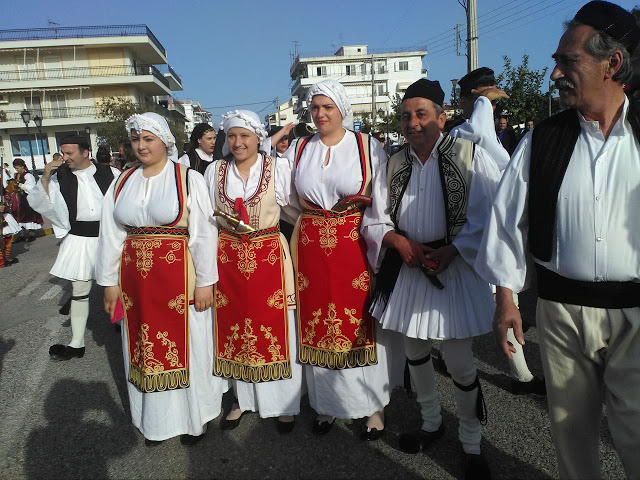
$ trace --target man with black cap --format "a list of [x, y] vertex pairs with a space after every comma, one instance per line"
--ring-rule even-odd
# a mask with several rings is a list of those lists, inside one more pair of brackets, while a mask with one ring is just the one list
[[213, 155], [216, 142], [216, 132], [213, 126], [207, 123], [200, 123], [195, 126], [191, 134], [189, 149], [186, 154], [179, 158], [178, 162], [184, 165], [189, 166], [193, 169], [204, 175], [206, 169], [214, 160]]
[[68, 360], [75, 357], [80, 358], [84, 356], [85, 348], [84, 337], [89, 310], [89, 296], [95, 273], [94, 269], [97, 252], [99, 228], [103, 198], [112, 181], [121, 172], [108, 165], [92, 163], [89, 157], [89, 146], [85, 138], [78, 136], [68, 136], [60, 141], [61, 158], [54, 160], [46, 165], [43, 174], [36, 187], [29, 193], [28, 200], [32, 208], [49, 219], [52, 223], [56, 238], [63, 238], [57, 258], [50, 273], [55, 276], [72, 281], [72, 291], [70, 316], [72, 333], [72, 339], [68, 345], [58, 344], [51, 346], [49, 353], [53, 360]]
[[369, 262], [377, 273], [371, 312], [385, 328], [403, 333], [409, 369], [424, 422], [418, 433], [401, 435], [400, 448], [405, 452], [416, 453], [444, 435], [444, 428], [435, 386], [433, 365], [430, 360], [431, 340], [442, 340], [441, 348], [455, 386], [454, 392], [459, 418], [459, 436], [465, 455], [465, 478], [489, 478], [489, 468], [480, 450], [481, 422], [485, 420], [482, 395], [472, 352], [472, 338], [490, 331], [494, 306], [490, 286], [479, 277], [472, 268], [500, 173], [496, 165], [484, 149], [467, 140], [441, 135], [447, 117], [442, 107], [444, 94], [438, 82], [421, 79], [408, 87], [401, 105], [401, 127], [409, 146], [393, 156], [377, 173], [374, 182], [371, 207], [367, 208], [362, 223], [362, 232], [367, 241]]
[[633, 77], [630, 61], [640, 41], [640, 29], [631, 13], [610, 2], [592, 1], [583, 6], [568, 25], [552, 58], [557, 62], [551, 76], [560, 90], [560, 99], [566, 110], [543, 121], [524, 137], [506, 170], [494, 203], [476, 266], [484, 277], [498, 286], [494, 331], [499, 345], [508, 357], [514, 349], [506, 340], [506, 329], [513, 328], [518, 342], [524, 344], [521, 317], [512, 300], [512, 291], [522, 290], [535, 265], [538, 289], [537, 328], [547, 386], [551, 429], [561, 478], [600, 478], [599, 441], [603, 398], [606, 404], [609, 429], [628, 478], [640, 478], [640, 235], [640, 146], [640, 107], [626, 99], [623, 85]]

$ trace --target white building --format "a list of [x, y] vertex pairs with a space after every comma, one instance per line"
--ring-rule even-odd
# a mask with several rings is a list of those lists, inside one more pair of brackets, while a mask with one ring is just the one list
[[[294, 114], [302, 114], [306, 109], [306, 94], [310, 85], [325, 79], [333, 79], [344, 85], [353, 109], [356, 120], [371, 115], [372, 107], [388, 114], [395, 94], [403, 95], [409, 85], [420, 78], [425, 77], [427, 72], [423, 67], [423, 58], [427, 55], [427, 50], [405, 51], [376, 51], [369, 49], [367, 45], [341, 46], [333, 55], [296, 57], [290, 69], [290, 74], [293, 84], [291, 88], [292, 96], [297, 96], [299, 100], [294, 110]], [[305, 112], [305, 121], [310, 122], [310, 114]]]
[[298, 98], [294, 96], [294, 97], [279, 105], [277, 111], [266, 115], [265, 116], [265, 120], [268, 128], [274, 126], [282, 126], [292, 122], [297, 124], [297, 115], [293, 112], [297, 104]]
[[185, 132], [188, 139], [195, 126], [200, 123], [208, 123], [212, 125], [212, 118], [211, 113], [203, 109], [199, 101], [189, 99], [179, 100], [183, 107], [185, 112]]
[[[97, 115], [101, 100], [118, 96], [140, 104], [156, 103], [162, 98], [169, 109], [175, 111], [172, 115], [184, 115], [184, 109], [176, 106], [171, 96], [171, 91], [182, 90], [181, 79], [167, 63], [167, 53], [162, 45], [146, 25], [123, 25], [119, 26], [89, 26], [10, 30], [0, 30], [0, 154], [3, 162], [11, 163], [14, 157], [22, 157], [31, 166], [30, 143], [37, 168], [44, 167], [43, 153], [50, 162], [51, 155], [59, 150], [58, 140], [71, 133], [89, 135], [94, 153], [96, 149], [96, 128], [106, 120]], [[30, 113], [29, 138], [21, 114], [25, 109]], [[41, 134], [36, 135], [38, 130], [34, 122], [35, 117], [41, 118]]]

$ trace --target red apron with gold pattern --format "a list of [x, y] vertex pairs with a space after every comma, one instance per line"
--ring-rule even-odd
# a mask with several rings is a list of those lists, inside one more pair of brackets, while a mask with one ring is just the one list
[[[148, 393], [189, 387], [189, 303], [192, 297], [195, 274], [188, 246], [188, 212], [184, 195], [186, 188], [186, 167], [175, 164], [176, 182], [180, 204], [178, 218], [167, 226], [127, 227], [127, 234], [121, 258], [120, 282], [129, 352], [129, 381], [143, 392]], [[120, 177], [116, 186], [116, 199], [128, 177], [131, 173], [126, 173]]]
[[215, 350], [214, 375], [255, 383], [291, 378], [292, 372], [289, 348], [287, 277], [286, 273], [287, 249], [278, 228], [280, 209], [276, 202], [273, 181], [274, 160], [270, 157], [264, 157], [261, 179], [255, 195], [245, 201], [227, 198], [225, 191], [227, 170], [230, 166], [228, 161], [221, 161], [217, 166], [218, 195], [216, 207], [228, 214], [235, 215], [234, 207], [241, 203], [249, 223], [257, 231], [246, 234], [237, 234], [224, 220], [219, 219], [222, 226], [218, 242], [218, 270], [220, 279], [215, 286], [215, 313], [214, 318]]
[[[322, 209], [301, 197], [300, 202], [305, 209], [298, 222], [294, 259], [297, 275], [296, 295], [298, 304], [298, 355], [301, 363], [334, 369], [351, 368], [377, 364], [375, 321], [368, 312], [371, 290], [371, 274], [366, 256], [367, 246], [360, 233], [360, 228], [363, 212], [355, 209], [340, 213]], [[370, 194], [371, 170], [368, 152], [368, 139], [357, 133], [356, 137], [360, 153], [363, 181], [359, 194]], [[300, 142], [296, 156], [296, 166], [300, 159], [308, 138]]]

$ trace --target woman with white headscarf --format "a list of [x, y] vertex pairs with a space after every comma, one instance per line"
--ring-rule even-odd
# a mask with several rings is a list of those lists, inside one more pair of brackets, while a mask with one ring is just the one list
[[179, 435], [183, 444], [193, 445], [206, 433], [206, 423], [219, 415], [226, 381], [212, 375], [212, 319], [213, 285], [218, 279], [217, 267], [211, 250], [217, 243], [217, 232], [211, 221], [212, 209], [202, 174], [177, 163], [175, 140], [164, 118], [154, 112], [131, 116], [126, 122], [133, 149], [142, 165], [126, 171], [112, 183], [104, 199], [100, 230], [96, 274], [97, 282], [105, 287], [104, 298], [105, 308], [111, 316], [119, 298], [125, 313], [122, 341], [132, 420], [144, 436], [146, 445], [153, 446], [166, 439]]
[[[366, 257], [367, 248], [359, 229], [364, 209], [362, 196], [370, 195], [373, 175], [387, 157], [379, 141], [371, 141], [368, 135], [353, 132], [353, 113], [343, 86], [330, 79], [311, 86], [306, 100], [318, 133], [298, 140], [285, 154], [295, 168], [295, 185], [303, 211], [292, 240], [297, 274], [298, 327], [298, 347], [300, 361], [305, 364], [310, 403], [319, 415], [313, 425], [313, 433], [320, 435], [328, 433], [336, 418], [349, 419], [368, 417], [363, 438], [376, 441], [384, 431], [384, 407], [388, 404], [392, 387], [387, 350], [390, 335], [385, 334], [368, 312], [371, 286], [371, 274]], [[359, 200], [340, 204], [354, 195], [360, 196]]]
[[237, 110], [223, 115], [223, 129], [226, 135], [225, 149], [231, 153], [231, 158], [216, 161], [204, 174], [216, 212], [220, 232], [218, 244], [218, 267], [220, 279], [215, 288], [215, 317], [214, 374], [232, 379], [237, 399], [230, 412], [220, 423], [220, 429], [231, 430], [238, 426], [243, 413], [247, 411], [258, 412], [261, 418], [278, 417], [277, 429], [281, 433], [288, 433], [294, 428], [294, 417], [300, 410], [302, 367], [297, 361], [295, 327], [295, 291], [292, 264], [287, 242], [278, 227], [282, 209], [295, 201], [291, 195], [291, 172], [288, 160], [274, 158], [261, 153], [259, 149], [267, 134], [257, 115], [248, 110]]

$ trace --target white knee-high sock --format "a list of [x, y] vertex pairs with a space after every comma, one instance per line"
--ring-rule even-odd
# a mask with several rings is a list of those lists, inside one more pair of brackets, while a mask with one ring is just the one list
[[480, 446], [482, 430], [480, 422], [477, 416], [476, 407], [478, 392], [478, 387], [468, 392], [460, 389], [454, 384], [454, 395], [457, 407], [459, 420], [459, 430], [458, 435], [464, 451], [469, 454], [481, 454]]
[[72, 284], [72, 299], [70, 311], [70, 316], [72, 332], [72, 339], [68, 346], [75, 348], [81, 348], [85, 346], [84, 338], [89, 310], [89, 295], [92, 285], [92, 281], [74, 281]]
[[430, 360], [424, 364], [415, 366], [409, 365], [413, 386], [416, 392], [416, 400], [420, 406], [423, 421], [422, 430], [429, 432], [433, 432], [437, 430], [442, 423], [441, 409], [438, 398], [435, 382], [435, 375], [433, 366], [433, 362]]
[[512, 354], [512, 358], [509, 363], [511, 374], [516, 380], [523, 382], [528, 382], [532, 380], [534, 376], [529, 370], [523, 350], [522, 346], [516, 339], [512, 328], [507, 329], [507, 340], [516, 348], [516, 352]]

